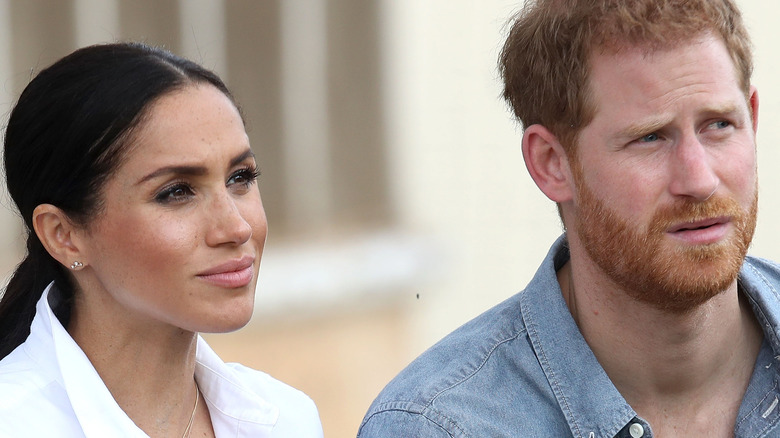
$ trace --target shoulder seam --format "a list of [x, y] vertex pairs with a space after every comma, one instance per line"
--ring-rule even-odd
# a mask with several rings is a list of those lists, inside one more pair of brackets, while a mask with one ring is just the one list
[[495, 343], [491, 349], [487, 352], [479, 365], [473, 370], [449, 386], [444, 388], [435, 394], [431, 398], [428, 402], [429, 406], [442, 394], [467, 381], [479, 372], [484, 366], [495, 351], [502, 345], [516, 339], [521, 335], [528, 331], [523, 327], [514, 334]]

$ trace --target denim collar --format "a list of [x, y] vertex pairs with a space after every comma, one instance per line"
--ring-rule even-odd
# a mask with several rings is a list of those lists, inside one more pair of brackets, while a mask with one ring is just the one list
[[636, 415], [615, 387], [601, 366], [580, 332], [564, 300], [555, 272], [568, 261], [570, 256], [565, 236], [561, 236], [551, 248], [544, 262], [520, 298], [523, 317], [531, 343], [574, 437], [615, 437]]
[[[553, 245], [539, 270], [521, 297], [522, 314], [531, 343], [574, 437], [588, 438], [626, 436], [628, 425], [638, 422], [649, 432], [649, 427], [628, 404], [608, 377], [583, 337], [570, 313], [557, 280], [556, 273], [570, 258], [566, 237], [562, 235]], [[772, 262], [747, 256], [739, 275], [740, 291], [746, 295], [764, 332], [765, 338], [738, 415], [735, 437], [761, 437], [776, 433], [780, 422], [780, 335], [780, 266]]]

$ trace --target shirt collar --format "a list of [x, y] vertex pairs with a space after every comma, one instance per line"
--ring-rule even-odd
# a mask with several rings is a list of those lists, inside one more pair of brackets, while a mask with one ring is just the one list
[[[40, 359], [40, 365], [48, 369], [63, 386], [69, 398], [74, 412], [86, 436], [149, 437], [126, 414], [116, 402], [87, 357], [63, 326], [53, 311], [60, 304], [60, 294], [53, 283], [47, 287], [37, 305], [35, 318], [31, 326], [31, 337], [25, 348], [35, 350], [32, 356]], [[279, 417], [279, 408], [261, 397], [262, 388], [246, 387], [239, 378], [237, 368], [224, 363], [199, 335], [197, 345], [195, 377], [204, 399], [208, 405], [214, 429], [218, 436], [251, 436], [260, 438], [269, 436]], [[54, 356], [54, 361], [44, 360]]]
[[537, 273], [521, 296], [522, 315], [534, 350], [574, 436], [614, 437], [637, 415], [617, 390], [599, 363], [577, 327], [564, 300], [555, 272], [569, 260], [569, 252], [565, 236], [561, 236], [552, 247]]
[[[556, 271], [568, 261], [570, 256], [564, 234], [555, 242], [537, 273], [521, 297], [522, 313], [532, 345], [574, 436], [614, 437], [638, 416], [616, 389], [584, 339], [570, 313], [557, 280]], [[740, 290], [748, 297], [771, 351], [762, 349], [740, 409], [737, 426], [738, 436], [752, 436], [773, 426], [780, 418], [780, 409], [777, 405], [780, 398], [780, 313], [780, 266], [770, 261], [747, 256], [739, 274]]]
[[74, 412], [86, 436], [148, 437], [135, 424], [118, 405], [87, 357], [58, 320], [52, 309], [57, 307], [61, 295], [53, 283], [47, 287], [37, 305], [37, 313], [30, 330], [38, 337], [51, 338], [53, 342], [49, 345], [39, 344], [53, 349], [38, 357], [54, 357], [54, 361], [41, 365], [55, 367], [59, 370], [59, 380], [64, 387]]
[[245, 436], [262, 437], [269, 436], [279, 417], [279, 408], [259, 395], [260, 388], [249, 388], [236, 375], [241, 369], [224, 363], [199, 335], [197, 347], [195, 376], [204, 398], [209, 406], [213, 427], [218, 436]]
[[754, 314], [764, 333], [764, 343], [755, 364], [753, 374], [740, 408], [735, 429], [735, 436], [765, 436], [766, 431], [776, 428], [780, 417], [780, 407], [777, 403], [780, 399], [780, 355], [780, 343], [778, 333], [780, 326], [780, 295], [777, 290], [780, 285], [780, 266], [772, 262], [757, 258], [747, 257], [739, 274], [740, 287], [751, 303]]
[[740, 271], [739, 278], [741, 289], [749, 299], [756, 317], [763, 330], [765, 337], [769, 342], [774, 352], [780, 351], [780, 295], [777, 290], [780, 285], [780, 266], [773, 262], [755, 257], [747, 257]]

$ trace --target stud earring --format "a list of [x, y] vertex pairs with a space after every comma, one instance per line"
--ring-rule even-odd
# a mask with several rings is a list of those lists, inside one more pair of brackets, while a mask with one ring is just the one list
[[73, 270], [77, 270], [81, 269], [84, 265], [79, 261], [75, 261], [71, 264], [70, 268]]

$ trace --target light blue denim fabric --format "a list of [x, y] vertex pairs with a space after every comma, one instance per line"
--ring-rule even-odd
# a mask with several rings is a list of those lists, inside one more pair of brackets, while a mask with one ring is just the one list
[[[555, 273], [570, 257], [563, 236], [555, 242], [543, 263], [526, 289], [459, 328], [424, 353], [389, 383], [370, 407], [358, 432], [358, 438], [399, 437], [462, 437], [485, 438], [492, 437], [549, 438], [569, 437], [586, 438], [633, 438], [641, 428], [643, 438], [653, 437], [652, 429], [626, 402], [605, 373], [579, 331], [563, 299]], [[740, 273], [740, 288], [748, 297], [766, 334], [749, 385], [738, 414], [735, 438], [779, 437], [780, 363], [778, 333], [780, 326], [780, 266], [761, 259], [747, 258]]]

